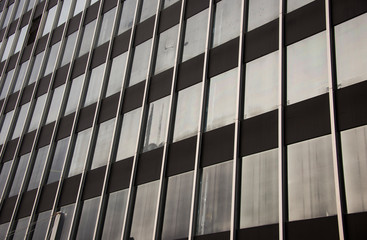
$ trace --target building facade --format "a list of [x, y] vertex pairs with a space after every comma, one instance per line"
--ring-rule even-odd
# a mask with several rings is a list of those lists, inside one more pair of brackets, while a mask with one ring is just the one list
[[1, 0], [0, 7], [0, 239], [206, 239], [353, 240], [367, 240], [367, 2], [362, 0], [65, 0]]

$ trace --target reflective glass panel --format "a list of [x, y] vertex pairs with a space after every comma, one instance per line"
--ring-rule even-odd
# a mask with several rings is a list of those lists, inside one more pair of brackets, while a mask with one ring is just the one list
[[93, 230], [95, 226], [97, 218], [98, 208], [100, 197], [96, 197], [96, 198], [89, 199], [84, 201], [82, 209], [78, 228], [77, 232], [76, 239], [93, 239]]
[[27, 61], [21, 64], [20, 67], [14, 87], [12, 93], [17, 92], [21, 88], [26, 72], [28, 66], [29, 60], [27, 60]]
[[18, 6], [17, 4], [16, 11], [14, 17], [15, 20], [19, 18], [21, 15], [23, 9], [24, 3], [25, 5], [26, 0], [20, 0]]
[[59, 212], [63, 213], [62, 214], [61, 220], [62, 218], [62, 225], [60, 228], [61, 234], [59, 240], [68, 240], [68, 234], [71, 227], [71, 224], [74, 210], [75, 204], [69, 204], [71, 205], [64, 206], [60, 208]]
[[100, 26], [100, 30], [98, 39], [97, 44], [97, 46], [101, 45], [106, 42], [110, 40], [113, 26], [116, 11], [116, 7], [106, 12], [102, 17], [102, 22]]
[[3, 61], [8, 58], [8, 57], [12, 55], [11, 50], [12, 45], [13, 45], [15, 34], [12, 34], [12, 35], [8, 37], [6, 44], [6, 46], [3, 53], [1, 61]]
[[145, 80], [147, 73], [150, 53], [152, 42], [151, 38], [150, 40], [146, 41], [135, 48], [134, 54], [131, 71], [130, 75], [129, 86], [135, 85], [136, 84], [144, 80]]
[[278, 18], [279, 12], [279, 0], [249, 0], [248, 26], [248, 31], [250, 31], [267, 23], [277, 18]]
[[29, 109], [30, 103], [25, 103], [27, 104], [22, 105], [18, 115], [17, 121], [15, 125], [11, 139], [15, 139], [15, 138], [19, 137], [23, 129], [25, 121], [26, 121], [27, 114]]
[[50, 168], [48, 177], [47, 184], [59, 181], [62, 171], [64, 164], [67, 151], [67, 149], [69, 141], [69, 137], [68, 137], [61, 140], [57, 141], [56, 146], [56, 148], [53, 156], [52, 163]]
[[28, 27], [28, 25], [27, 25], [21, 29], [20, 32], [19, 36], [18, 37], [17, 44], [15, 48], [14, 53], [15, 53], [19, 52], [22, 47], [27, 33]]
[[142, 0], [142, 5], [140, 17], [140, 21], [138, 22], [142, 22], [152, 16], [156, 14], [157, 8], [158, 0]]
[[103, 166], [107, 164], [110, 152], [113, 133], [114, 128], [115, 118], [112, 119], [107, 121], [100, 124], [98, 131], [96, 143], [94, 149], [94, 153], [93, 155], [91, 169], [94, 169]]
[[118, 34], [120, 34], [131, 28], [133, 23], [133, 20], [135, 12], [136, 4], [137, 0], [125, 0], [123, 3], [122, 13], [121, 14], [118, 32]]
[[35, 106], [33, 112], [31, 120], [27, 132], [30, 132], [38, 128], [42, 115], [46, 100], [46, 94], [43, 95], [37, 98]]
[[200, 189], [198, 207], [198, 212], [196, 224], [196, 235], [201, 235], [218, 232], [228, 231], [230, 227], [231, 205], [232, 179], [233, 165], [232, 161], [226, 162], [203, 168], [200, 185]]
[[315, 0], [287, 0], [287, 12], [290, 12], [310, 3], [314, 1]]
[[331, 138], [329, 135], [317, 138], [294, 144], [288, 146], [288, 187], [289, 209], [289, 220], [292, 221], [303, 219], [331, 216], [336, 214], [336, 206], [334, 182]]
[[35, 56], [35, 58], [32, 69], [31, 74], [29, 78], [28, 85], [36, 81], [38, 76], [42, 60], [44, 53], [44, 51]]
[[[3, 193], [5, 189], [5, 185], [7, 181], [10, 171], [11, 166], [13, 162], [14, 161], [8, 161], [4, 163], [3, 164], [0, 171], [0, 198], [1, 198]], [[0, 237], [1, 235], [1, 230], [0, 232]]]
[[2, 99], [6, 97], [8, 93], [13, 77], [14, 73], [14, 69], [10, 71], [6, 74], [6, 78], [4, 80], [4, 84], [3, 84], [0, 96], [0, 99]]
[[27, 11], [28, 11], [32, 8], [33, 8], [36, 1], [37, 0], [28, 0]]
[[45, 124], [52, 123], [50, 122], [56, 121], [57, 116], [59, 112], [60, 107], [62, 102], [63, 95], [65, 87], [65, 84], [58, 87], [54, 90], [51, 102]]
[[27, 191], [38, 188], [42, 175], [45, 165], [47, 159], [47, 155], [49, 147], [50, 146], [46, 146], [39, 149], [38, 149], [31, 176], [30, 181], [29, 180]]
[[122, 87], [122, 83], [124, 78], [124, 74], [126, 62], [127, 53], [124, 53], [112, 59], [111, 69], [110, 72], [107, 89], [106, 92], [106, 97], [110, 96], [120, 91]]
[[45, 76], [53, 72], [55, 65], [56, 59], [57, 61], [58, 52], [60, 47], [61, 41], [59, 41], [59, 42], [53, 45], [52, 46], [50, 50], [48, 58], [46, 62], [46, 65], [45, 70], [43, 76]]
[[9, 24], [12, 12], [14, 7], [14, 3], [10, 5], [7, 10], [6, 13], [5, 12], [4, 10], [2, 13], [2, 14], [6, 14], [5, 16], [6, 16], [3, 23], [2, 28], [4, 28]]
[[[51, 218], [51, 210], [50, 210], [38, 214], [38, 217], [36, 222], [31, 225], [33, 226], [31, 229], [32, 233], [33, 231], [32, 239], [36, 240], [45, 239], [46, 239], [46, 234], [48, 225]], [[34, 226], [33, 224], [34, 224], [36, 225]]]
[[26, 166], [27, 166], [30, 154], [29, 153], [20, 157], [16, 170], [16, 172], [13, 181], [12, 186], [10, 190], [8, 198], [16, 195], [19, 193], [21, 185], [23, 182], [23, 178], [26, 170]]
[[[73, 0], [63, 0], [62, 3], [63, 4], [62, 7], [59, 18], [57, 26], [59, 26], [65, 22], [67, 21], [65, 20], [67, 20], [71, 5], [72, 1]], [[81, 1], [79, 0], [76, 2]]]
[[179, 1], [180, 0], [164, 0], [164, 4], [163, 7], [166, 8], [170, 6]]
[[73, 14], [74, 16], [83, 11], [86, 3], [86, 0], [77, 0], [76, 3], [74, 10], [74, 14]]
[[68, 97], [67, 103], [65, 108], [64, 115], [67, 115], [76, 111], [76, 110], [79, 100], [83, 84], [84, 76], [84, 74], [74, 79], [72, 79], [72, 81]]
[[103, 64], [91, 70], [91, 75], [90, 73], [88, 87], [86, 95], [83, 106], [88, 106], [93, 103], [97, 102], [100, 92], [102, 85], [104, 73], [105, 64]]
[[77, 31], [71, 34], [67, 37], [65, 46], [62, 59], [61, 62], [61, 66], [63, 66], [70, 62], [71, 62], [72, 55], [73, 53], [76, 40], [76, 38], [78, 33]]
[[52, 28], [55, 16], [56, 15], [57, 5], [48, 10], [48, 12], [47, 19], [46, 19], [42, 35], [43, 36], [50, 32]]
[[28, 225], [29, 217], [24, 217], [26, 218], [22, 218], [16, 221], [16, 227], [13, 233], [13, 235], [12, 240], [21, 240], [25, 239], [27, 227]]
[[159, 40], [156, 60], [154, 74], [157, 74], [174, 66], [175, 60], [178, 32], [178, 25], [175, 26], [163, 32], [159, 35]]
[[78, 56], [79, 57], [89, 52], [91, 47], [91, 44], [93, 39], [94, 31], [96, 23], [96, 20], [93, 20], [93, 21], [89, 23], [84, 27], [84, 31], [83, 33], [79, 51]]
[[0, 225], [0, 239], [6, 239], [8, 227], [9, 225], [9, 221], [8, 223], [4, 223]]
[[3, 144], [5, 142], [7, 134], [8, 134], [9, 128], [12, 121], [13, 116], [14, 114], [14, 110], [5, 114], [5, 119], [3, 121], [0, 134], [0, 144]]
[[88, 146], [90, 138], [91, 132], [91, 128], [88, 129], [83, 131], [82, 131], [77, 134], [76, 140], [74, 148], [70, 167], [68, 177], [70, 177], [78, 174], [82, 172], [84, 168], [85, 161], [86, 161]]

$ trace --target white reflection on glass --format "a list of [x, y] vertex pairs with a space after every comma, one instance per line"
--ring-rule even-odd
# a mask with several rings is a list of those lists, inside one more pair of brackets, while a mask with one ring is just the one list
[[[13, 162], [13, 160], [9, 161], [4, 163], [3, 164], [0, 171], [0, 197], [2, 197], [2, 195], [5, 189], [5, 185], [10, 172], [10, 168]], [[1, 230], [0, 233], [1, 235]]]
[[321, 32], [287, 47], [287, 103], [291, 104], [326, 93], [328, 89], [327, 61], [326, 40], [326, 32]]
[[151, 38], [150, 40], [146, 41], [135, 48], [133, 60], [131, 70], [130, 76], [129, 85], [130, 86], [134, 85], [144, 80], [145, 80], [147, 73], [149, 63], [149, 59], [152, 42]]
[[106, 42], [110, 40], [111, 35], [113, 26], [116, 9], [116, 7], [103, 14], [102, 23], [100, 27], [99, 38], [98, 36], [97, 46], [101, 45]]
[[50, 123], [56, 120], [62, 101], [64, 91], [65, 87], [65, 84], [56, 88], [53, 93], [52, 100], [50, 105], [48, 114], [46, 120], [46, 124]]
[[156, 13], [157, 9], [158, 0], [141, 0], [143, 1], [141, 10], [140, 21], [138, 22], [142, 22], [152, 16]]
[[120, 34], [131, 28], [133, 23], [134, 13], [135, 15], [136, 1], [138, 0], [126, 0], [123, 2], [123, 6], [120, 21], [119, 25], [118, 34]]
[[12, 186], [10, 190], [8, 198], [16, 195], [19, 193], [21, 185], [22, 184], [24, 175], [26, 170], [26, 166], [27, 166], [30, 154], [31, 153], [29, 153], [20, 157], [16, 170], [16, 172], [13, 181]]
[[287, 12], [290, 12], [297, 9], [314, 1], [315, 0], [287, 0]]
[[111, 146], [113, 132], [114, 128], [115, 118], [112, 119], [107, 121], [100, 124], [98, 131], [98, 133], [96, 143], [94, 149], [94, 153], [92, 161], [91, 169], [94, 169], [103, 166], [107, 164]]
[[248, 31], [250, 31], [267, 23], [277, 18], [279, 14], [279, 0], [249, 0], [248, 26]]
[[[46, 239], [45, 236], [46, 238], [47, 227], [49, 222], [51, 218], [51, 210], [50, 210], [38, 214], [38, 217], [36, 222], [30, 225], [32, 225], [31, 231], [33, 231], [32, 239]], [[34, 225], [35, 223], [35, 227]], [[35, 229], [32, 229], [33, 228]]]
[[42, 115], [46, 100], [46, 94], [43, 95], [37, 98], [35, 106], [33, 112], [31, 120], [27, 132], [30, 132], [38, 128]]
[[93, 21], [87, 24], [84, 28], [83, 36], [81, 41], [78, 57], [83, 55], [89, 52], [91, 47], [92, 39], [93, 41], [94, 29], [96, 24], [96, 20], [93, 20]]
[[8, 134], [9, 129], [14, 113], [14, 109], [13, 111], [6, 113], [5, 118], [2, 125], [0, 135], [0, 144], [3, 144], [5, 142], [7, 134]]
[[69, 141], [69, 137], [68, 137], [61, 140], [57, 141], [56, 146], [50, 170], [49, 171], [49, 175], [47, 180], [47, 184], [54, 182], [59, 181], [64, 163], [67, 150], [67, 148]]
[[66, 21], [68, 17], [72, 1], [73, 0], [63, 0], [62, 3], [63, 4], [62, 7], [59, 18], [57, 26], [59, 26], [65, 22], [66, 22]]
[[29, 78], [28, 85], [36, 81], [37, 79], [41, 64], [44, 53], [44, 51], [35, 56], [35, 59], [33, 65], [31, 74]]
[[6, 239], [7, 231], [9, 225], [9, 221], [8, 223], [4, 223], [0, 225], [0, 239]]
[[89, 199], [84, 201], [81, 213], [81, 215], [77, 232], [76, 239], [93, 239], [93, 230], [95, 226], [97, 218], [98, 208], [100, 197], [96, 197], [96, 198]]
[[3, 11], [3, 14], [6, 14], [5, 17], [2, 27], [3, 28], [7, 26], [9, 24], [11, 16], [14, 6], [14, 4], [12, 4], [9, 6], [8, 7], [7, 11]]
[[46, 161], [49, 146], [44, 146], [46, 147], [43, 147], [38, 150], [35, 162], [33, 166], [33, 168], [30, 180], [28, 186], [27, 191], [38, 188], [42, 175]]
[[86, 160], [88, 147], [87, 147], [89, 143], [91, 132], [91, 128], [88, 129], [83, 131], [82, 131], [77, 134], [77, 136], [74, 148], [70, 167], [68, 177], [70, 177], [78, 174], [82, 172], [84, 168], [84, 165]]
[[62, 59], [61, 62], [61, 67], [65, 65], [71, 61], [72, 56], [74, 49], [75, 44], [78, 31], [77, 33], [77, 31], [71, 34], [67, 37], [65, 46]]
[[227, 161], [227, 162], [218, 164], [208, 167], [203, 168], [200, 186], [200, 190], [196, 230], [196, 235], [201, 235], [218, 232], [228, 231], [230, 227], [231, 205], [232, 179], [233, 165], [232, 161]]
[[50, 32], [53, 25], [54, 19], [56, 14], [57, 6], [57, 5], [48, 10], [47, 18], [45, 22], [44, 29], [42, 35], [43, 36]]
[[28, 25], [27, 25], [21, 29], [17, 42], [17, 44], [15, 48], [14, 53], [15, 53], [19, 52], [23, 45], [26, 35], [28, 29]]
[[122, 87], [122, 83], [124, 78], [124, 73], [126, 62], [127, 53], [124, 53], [112, 59], [111, 69], [110, 72], [107, 89], [106, 92], [106, 97], [110, 96], [120, 91]]
[[367, 126], [360, 127], [341, 132], [342, 149], [344, 177], [345, 177], [345, 185], [347, 204], [348, 213], [365, 212], [367, 209], [367, 140]]
[[88, 106], [93, 103], [97, 102], [102, 85], [104, 72], [105, 63], [91, 70], [91, 73], [89, 79], [88, 87], [85, 99], [83, 106]]
[[20, 90], [22, 84], [25, 76], [29, 61], [28, 59], [27, 61], [21, 64], [20, 67], [15, 84], [15, 85], [12, 92], [13, 93], [19, 90]]
[[6, 97], [8, 93], [12, 80], [14, 74], [14, 70], [16, 69], [14, 69], [10, 71], [6, 74], [6, 78], [4, 80], [4, 84], [3, 84], [0, 96], [0, 99], [2, 99]]
[[61, 42], [60, 40], [59, 42], [53, 45], [50, 50], [49, 55], [46, 62], [47, 62], [46, 65], [45, 70], [43, 76], [45, 76], [53, 72], [54, 66], [55, 68], [55, 63], [57, 59], [59, 49]]
[[278, 81], [279, 83], [278, 76], [279, 68], [278, 63], [278, 59], [279, 53], [277, 51], [257, 59], [250, 62], [246, 64], [245, 92], [244, 111], [244, 118], [249, 118], [272, 110], [277, 108], [278, 104]]
[[12, 35], [8, 37], [5, 48], [3, 52], [2, 58], [1, 61], [2, 61], [8, 58], [12, 53], [10, 51], [14, 41], [15, 34], [12, 34]]
[[20, 109], [17, 121], [15, 125], [11, 139], [15, 139], [15, 138], [19, 137], [23, 129], [23, 128], [27, 115], [30, 104], [29, 102], [21, 106], [21, 109]]
[[76, 3], [73, 16], [74, 16], [83, 11], [85, 6], [86, 0], [77, 0]]
[[234, 122], [236, 113], [236, 109], [237, 77], [238, 79], [237, 73], [238, 69], [236, 68], [216, 76], [210, 79], [209, 84], [208, 102], [206, 111], [206, 131], [209, 131], [219, 127], [227, 125]]
[[336, 206], [333, 169], [332, 150], [331, 137], [328, 135], [326, 136], [294, 144], [288, 146], [288, 186], [289, 208], [289, 220], [292, 221], [313, 218], [331, 216], [336, 214]]
[[28, 225], [29, 217], [25, 217], [18, 220], [17, 221], [15, 230], [14, 230], [12, 239], [15, 240], [21, 240], [25, 239], [27, 227]]
[[77, 106], [80, 96], [83, 83], [84, 75], [84, 74], [72, 80], [70, 81], [72, 81], [70, 89], [66, 106], [65, 110], [64, 115], [67, 115], [76, 111]]
[[268, 151], [255, 154], [248, 156], [242, 158], [242, 171], [241, 194], [241, 214], [240, 227], [245, 228], [262, 225], [272, 224], [278, 222], [278, 149]]
[[163, 8], [166, 8], [170, 6], [179, 1], [180, 0], [164, 0], [164, 3]]

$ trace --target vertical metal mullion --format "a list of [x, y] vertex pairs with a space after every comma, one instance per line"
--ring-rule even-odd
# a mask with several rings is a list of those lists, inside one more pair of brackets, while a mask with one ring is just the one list
[[[0, 26], [2, 26], [7, 14], [8, 8], [8, 2], [11, 0], [5, 0], [4, 7], [2, 13], [0, 17]], [[6, 9], [6, 14], [4, 10]]]
[[197, 207], [198, 199], [199, 201], [200, 179], [201, 172], [200, 165], [201, 147], [203, 134], [205, 126], [206, 112], [206, 108], [208, 89], [209, 84], [208, 75], [209, 49], [210, 50], [212, 36], [211, 36], [213, 21], [214, 9], [213, 11], [214, 0], [210, 0], [209, 5], [209, 9], [207, 29], [206, 38], [206, 42], [204, 54], [204, 66], [202, 78], [202, 96], [200, 108], [200, 114], [198, 126], [197, 140], [196, 145], [195, 160], [194, 171], [193, 184], [191, 205], [190, 212], [190, 222], [189, 229], [188, 240], [193, 240], [195, 236], [196, 225]]
[[331, 0], [325, 0], [326, 32], [327, 57], [328, 77], [328, 89], [330, 112], [331, 135], [332, 141], [333, 172], [334, 178], [336, 203], [337, 217], [339, 236], [340, 240], [344, 240], [346, 238], [345, 233], [345, 214], [347, 213], [347, 209], [345, 199], [345, 187], [343, 179], [343, 169], [341, 149], [341, 143], [340, 134], [338, 130], [337, 117], [336, 101], [337, 83], [336, 77], [335, 42], [335, 37], [331, 13]]
[[[6, 29], [4, 35], [3, 39], [5, 39], [5, 37], [8, 41], [7, 35], [10, 29], [10, 26], [12, 22], [12, 17], [14, 17], [15, 11], [14, 6], [9, 19], [9, 22], [5, 28]], [[2, 46], [1, 44], [0, 53], [0, 58], [2, 58], [3, 54], [7, 44], [7, 40], [5, 43], [4, 40]], [[8, 14], [8, 10], [9, 10], [7, 6], [7, 11], [6, 15]], [[5, 20], [6, 16], [4, 16], [3, 20]], [[15, 2], [12, 4], [16, 4], [16, 0]], [[7, 1], [6, 6], [8, 3]], [[1, 25], [3, 24], [2, 22]], [[6, 60], [7, 61], [8, 57]], [[3, 71], [5, 71], [4, 69]], [[4, 68], [5, 70], [5, 67]]]

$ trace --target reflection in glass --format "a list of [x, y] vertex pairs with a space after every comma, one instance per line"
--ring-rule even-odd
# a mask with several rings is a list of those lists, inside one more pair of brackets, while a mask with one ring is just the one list
[[311, 2], [315, 1], [313, 0], [287, 0], [287, 12], [290, 12], [299, 8], [310, 3]]
[[97, 218], [98, 208], [100, 197], [90, 199], [86, 200], [83, 202], [83, 206], [81, 211], [81, 215], [77, 232], [76, 239], [93, 239], [93, 230], [95, 226]]
[[12, 56], [11, 49], [12, 45], [13, 45], [15, 34], [12, 34], [12, 35], [8, 37], [5, 48], [3, 52], [3, 54], [1, 60], [2, 61], [6, 60], [11, 54]]
[[91, 169], [94, 169], [103, 166], [107, 164], [111, 146], [113, 132], [114, 128], [115, 118], [112, 119], [107, 121], [100, 124], [98, 131], [96, 143], [94, 149], [94, 153], [93, 155]]
[[53, 45], [50, 50], [48, 58], [47, 58], [45, 70], [43, 76], [45, 76], [53, 72], [55, 65], [55, 63], [57, 59], [59, 49], [61, 42], [60, 40], [59, 42]]
[[46, 19], [42, 35], [43, 36], [50, 32], [52, 28], [55, 16], [56, 15], [57, 5], [48, 10], [47, 19]]
[[9, 221], [8, 223], [4, 223], [0, 225], [0, 239], [6, 239], [8, 227], [9, 225]]
[[192, 190], [193, 182], [193, 171], [186, 173], [171, 177], [168, 180], [167, 193], [165, 210], [164, 215], [164, 219], [162, 233], [162, 239], [179, 239], [188, 237], [190, 217], [191, 201]]
[[33, 168], [30, 180], [28, 184], [28, 186], [27, 191], [38, 188], [42, 175], [45, 165], [47, 159], [47, 155], [49, 147], [48, 145], [39, 149], [38, 150], [35, 162], [33, 166]]
[[186, 27], [185, 32], [184, 44], [182, 56], [182, 62], [194, 57], [204, 52], [206, 41], [206, 35], [208, 23], [208, 9], [207, 9], [187, 19]]
[[200, 189], [196, 230], [196, 235], [202, 235], [217, 232], [228, 231], [230, 227], [231, 203], [232, 181], [233, 164], [231, 160], [226, 162], [203, 168], [200, 185]]
[[65, 160], [65, 158], [69, 141], [69, 137], [68, 137], [61, 140], [57, 141], [55, 150], [51, 166], [48, 177], [47, 184], [59, 181]]
[[74, 16], [83, 11], [85, 7], [86, 3], [86, 0], [77, 0], [75, 5], [74, 12], [73, 16]]
[[245, 91], [244, 112], [244, 118], [249, 118], [272, 110], [277, 108], [279, 100], [278, 99], [278, 81], [278, 73], [279, 69], [278, 60], [279, 53], [277, 51], [247, 63], [246, 66]]
[[50, 123], [56, 120], [62, 101], [64, 91], [65, 87], [65, 84], [56, 88], [53, 93], [52, 100], [50, 105], [48, 114], [46, 120], [46, 124]]
[[41, 239], [46, 239], [45, 236], [46, 238], [47, 227], [51, 218], [51, 210], [50, 210], [38, 214], [38, 216], [37, 221], [36, 221], [31, 229], [32, 233], [33, 231], [32, 239], [36, 239], [34, 240]]
[[99, 46], [106, 42], [110, 40], [113, 26], [116, 9], [116, 7], [106, 12], [102, 17], [102, 22], [100, 27], [99, 38], [98, 36], [97, 46]]
[[250, 31], [267, 23], [277, 18], [279, 14], [279, 0], [249, 0], [248, 26], [248, 31]]
[[132, 238], [135, 240], [139, 240], [152, 239], [153, 235], [155, 214], [157, 202], [158, 194], [159, 183], [160, 182], [156, 181], [137, 186], [136, 197], [133, 216], [131, 228], [130, 238]]
[[84, 168], [84, 165], [86, 160], [88, 147], [87, 147], [89, 143], [91, 132], [91, 128], [88, 129], [77, 133], [77, 135], [70, 166], [68, 177], [70, 177], [78, 174], [82, 172]]
[[3, 121], [0, 134], [0, 145], [4, 143], [6, 139], [6, 137], [8, 133], [11, 122], [14, 114], [14, 109], [13, 111], [6, 113], [5, 118]]
[[112, 59], [111, 69], [110, 72], [107, 89], [106, 92], [106, 97], [110, 96], [120, 91], [122, 87], [122, 83], [124, 78], [124, 74], [126, 62], [127, 53], [125, 51], [125, 53], [118, 56]]
[[144, 141], [143, 152], [149, 151], [157, 148], [163, 146], [165, 140], [167, 127], [169, 102], [169, 96], [158, 100], [149, 104], [149, 108], [148, 119], [146, 125]]
[[14, 4], [10, 4], [12, 5], [8, 6], [8, 8], [6, 12], [4, 11], [1, 13], [6, 14], [5, 17], [2, 27], [3, 28], [5, 28], [9, 24], [11, 16], [14, 6]]
[[30, 132], [38, 128], [42, 115], [46, 100], [46, 94], [43, 95], [37, 98], [35, 106], [33, 112], [31, 120], [27, 132]]
[[241, 0], [224, 0], [226, 1], [221, 1], [216, 4], [213, 33], [213, 48], [228, 41], [240, 35], [241, 16], [242, 2]]
[[4, 80], [4, 84], [3, 84], [0, 96], [0, 99], [2, 99], [6, 97], [8, 93], [13, 77], [14, 73], [14, 69], [12, 70], [7, 73], [6, 74], [6, 78]]
[[72, 81], [68, 97], [67, 103], [65, 109], [64, 115], [67, 115], [71, 113], [75, 112], [78, 104], [83, 84], [84, 74], [72, 80], [70, 81]]
[[97, 102], [102, 85], [104, 72], [105, 64], [105, 63], [91, 70], [91, 75], [90, 73], [88, 87], [84, 103], [83, 107], [84, 106], [88, 106], [93, 103]]
[[67, 36], [67, 37], [65, 46], [63, 54], [61, 61], [61, 67], [65, 65], [70, 62], [71, 62], [72, 55], [74, 50], [74, 46], [76, 41], [77, 33], [78, 33], [77, 31]]
[[93, 20], [93, 21], [89, 23], [84, 27], [84, 31], [83, 33], [79, 51], [78, 56], [79, 57], [89, 52], [91, 47], [92, 39], [93, 41], [94, 29], [96, 24], [96, 20]]
[[206, 112], [206, 131], [209, 131], [219, 127], [227, 125], [234, 122], [236, 111], [237, 80], [238, 76], [237, 72], [237, 68], [231, 70], [216, 76], [210, 79], [209, 84], [208, 102]]
[[242, 171], [241, 194], [241, 214], [240, 227], [245, 228], [262, 225], [272, 224], [278, 222], [278, 153], [277, 149], [259, 153], [248, 156], [242, 158]]
[[126, 209], [128, 190], [126, 189], [109, 194], [107, 209], [104, 224], [102, 238], [100, 238], [106, 240], [113, 239], [121, 239], [121, 236], [124, 218], [124, 214]]
[[33, 8], [36, 0], [29, 0], [28, 2], [27, 11], [28, 11]]
[[21, 106], [18, 117], [17, 121], [15, 125], [11, 139], [14, 139], [20, 136], [21, 132], [22, 132], [27, 115], [30, 104], [29, 102]]
[[365, 212], [367, 209], [367, 140], [367, 126], [360, 127], [341, 132], [342, 150], [343, 162], [343, 166], [345, 181], [345, 185], [347, 205], [348, 213]]
[[28, 25], [27, 25], [21, 29], [20, 32], [14, 52], [14, 54], [20, 51], [22, 47], [27, 33], [28, 27]]
[[26, 72], [28, 66], [29, 60], [27, 60], [27, 61], [21, 64], [20, 67], [17, 77], [12, 93], [17, 92], [21, 88]]
[[16, 170], [15, 177], [14, 175], [12, 186], [10, 190], [8, 198], [16, 195], [19, 193], [21, 186], [21, 185], [23, 182], [23, 178], [26, 170], [26, 166], [27, 166], [30, 154], [31, 153], [29, 153], [20, 157]]
[[178, 25], [175, 26], [163, 32], [159, 35], [159, 40], [156, 60], [154, 74], [157, 74], [166, 70], [173, 66], [175, 61], [175, 57], [178, 33]]
[[322, 32], [298, 42], [287, 47], [287, 103], [291, 104], [326, 93], [328, 89], [327, 62], [326, 41], [326, 32]]
[[[1, 198], [3, 193], [5, 189], [5, 185], [7, 181], [10, 171], [11, 166], [13, 162], [13, 160], [4, 162], [0, 170], [0, 198]], [[1, 235], [1, 230], [0, 233]]]
[[71, 225], [75, 204], [69, 204], [71, 205], [64, 206], [60, 208], [59, 213], [60, 211], [62, 215], [61, 219], [62, 221], [62, 227], [61, 225], [60, 230], [61, 234], [59, 240], [68, 240], [68, 234], [71, 227]]
[[44, 53], [44, 51], [35, 56], [35, 58], [32, 69], [31, 74], [29, 78], [28, 85], [36, 81], [37, 79], [41, 64]]
[[133, 60], [131, 70], [130, 76], [129, 85], [130, 86], [134, 85], [144, 80], [145, 80], [147, 73], [150, 53], [152, 42], [151, 38], [150, 40], [144, 42], [136, 47], [135, 48]]
[[133, 23], [133, 20], [135, 12], [136, 4], [137, 0], [125, 0], [123, 3], [122, 11], [119, 25], [118, 34], [120, 34], [131, 28]]
[[29, 217], [25, 217], [20, 219], [16, 221], [16, 227], [13, 234], [12, 240], [21, 240], [25, 239], [27, 227], [28, 225]]
[[164, 0], [164, 3], [163, 7], [164, 9], [170, 6], [179, 1], [180, 0]]
[[182, 90], [178, 92], [177, 104], [175, 121], [173, 138], [173, 142], [174, 142], [193, 136], [197, 134], [199, 117], [200, 113], [201, 93], [202, 84], [198, 82], [198, 84]]
[[303, 219], [331, 216], [336, 214], [336, 207], [334, 181], [331, 137], [328, 135], [326, 136], [294, 144], [288, 146], [288, 186], [289, 208], [289, 220], [292, 221]]
[[142, 22], [152, 16], [156, 14], [157, 8], [158, 0], [141, 0], [143, 1], [141, 11], [140, 17], [140, 21], [138, 22]]
[[343, 87], [367, 80], [367, 48], [366, 44], [367, 36], [367, 29], [366, 25], [367, 19], [367, 14], [363, 14], [350, 20], [336, 26], [335, 29], [335, 38], [336, 58], [337, 80], [340, 86]]
[[123, 119], [118, 146], [118, 149], [116, 157], [116, 161], [118, 161], [134, 155], [136, 148], [137, 141], [138, 137], [139, 124], [140, 120], [141, 108], [139, 108], [124, 114]]
[[57, 26], [59, 26], [66, 22], [66, 21], [68, 17], [72, 1], [73, 0], [63, 0], [62, 3], [62, 7], [59, 18]]

